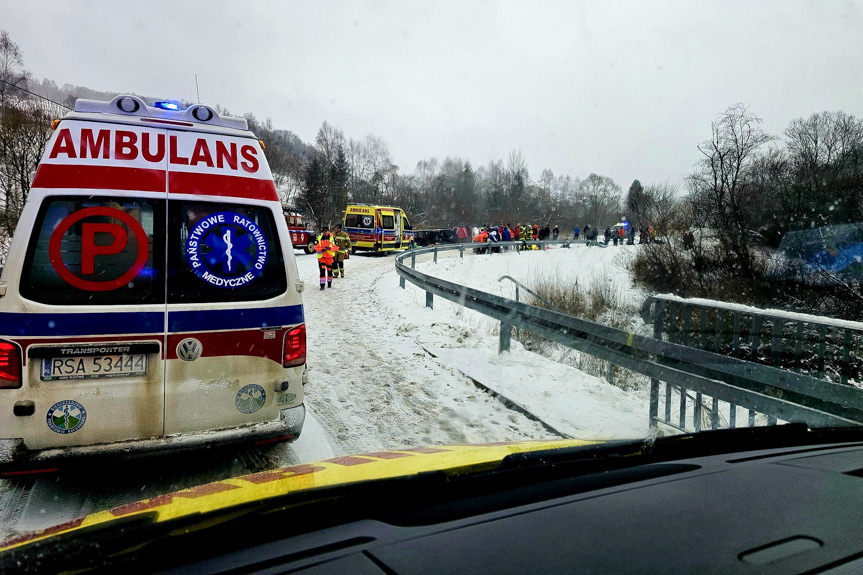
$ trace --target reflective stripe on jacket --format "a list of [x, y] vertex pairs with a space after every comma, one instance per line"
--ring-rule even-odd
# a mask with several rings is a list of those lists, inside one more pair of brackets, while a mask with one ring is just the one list
[[324, 263], [331, 264], [338, 250], [338, 246], [329, 238], [325, 239], [321, 236], [318, 236], [315, 246], [315, 250], [317, 253], [317, 258]]

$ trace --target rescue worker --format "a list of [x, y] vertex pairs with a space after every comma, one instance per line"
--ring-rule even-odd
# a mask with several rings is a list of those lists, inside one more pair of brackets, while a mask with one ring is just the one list
[[530, 225], [531, 224], [527, 224], [521, 228], [520, 238], [522, 243], [521, 250], [526, 250], [527, 246], [526, 242], [532, 239], [532, 229]]
[[349, 258], [349, 254], [351, 247], [351, 242], [350, 237], [342, 228], [341, 224], [336, 224], [333, 240], [338, 247], [338, 251], [335, 257], [333, 267], [333, 277], [339, 277], [344, 278], [344, 260]]
[[320, 289], [324, 290], [326, 286], [332, 288], [332, 266], [338, 247], [332, 239], [328, 226], [324, 226], [321, 233], [318, 237], [315, 244], [315, 250], [317, 254], [320, 276]]

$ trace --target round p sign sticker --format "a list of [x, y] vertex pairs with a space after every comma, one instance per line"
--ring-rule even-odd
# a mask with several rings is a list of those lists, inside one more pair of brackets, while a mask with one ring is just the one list
[[[130, 215], [120, 209], [105, 207], [91, 207], [74, 212], [63, 219], [52, 233], [49, 243], [49, 259], [54, 269], [61, 278], [69, 284], [82, 290], [98, 292], [109, 291], [127, 285], [136, 278], [146, 264], [149, 253], [148, 237], [141, 224]], [[62, 242], [71, 227], [81, 221], [81, 260], [78, 274], [71, 271], [63, 258], [62, 249]], [[129, 243], [129, 230], [134, 237], [137, 248], [134, 261], [116, 278], [102, 280], [90, 279], [104, 275], [107, 264], [117, 263], [108, 258], [122, 252]], [[108, 234], [111, 238], [109, 243], [96, 243], [96, 233]], [[102, 220], [106, 217], [116, 221], [122, 222], [125, 226], [113, 222], [91, 221], [98, 217]]]
[[263, 274], [268, 258], [268, 247], [266, 238], [260, 227], [253, 221], [243, 215], [232, 212], [219, 212], [201, 218], [190, 230], [186, 242], [186, 258], [191, 269], [200, 279], [213, 286], [224, 289], [239, 288], [249, 284]]

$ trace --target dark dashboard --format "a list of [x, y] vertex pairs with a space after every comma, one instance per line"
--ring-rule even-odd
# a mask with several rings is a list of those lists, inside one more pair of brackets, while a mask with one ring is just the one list
[[[424, 507], [422, 494], [410, 505], [383, 518], [366, 518], [293, 536], [294, 525], [284, 523], [284, 538], [256, 546], [254, 532], [235, 533], [248, 547], [163, 571], [167, 573], [277, 573], [377, 575], [436, 573], [793, 573], [863, 573], [863, 446], [845, 444], [713, 455], [680, 461], [656, 463], [558, 479], [516, 489], [490, 489], [486, 501], [477, 493], [468, 501], [429, 499]], [[543, 500], [521, 505], [536, 488], [543, 491]], [[517, 505], [485, 513], [481, 510], [511, 504]], [[382, 512], [396, 499], [380, 505]]]

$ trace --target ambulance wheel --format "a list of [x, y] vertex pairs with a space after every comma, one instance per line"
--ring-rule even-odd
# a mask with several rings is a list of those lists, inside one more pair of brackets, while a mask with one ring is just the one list
[[304, 251], [308, 254], [314, 253], [315, 249], [315, 243], [313, 240], [309, 240], [308, 244], [305, 246]]

